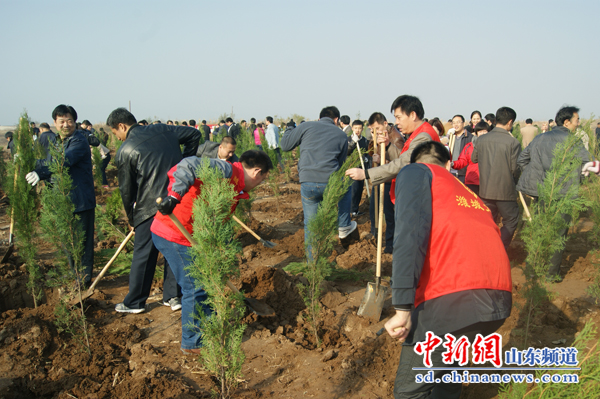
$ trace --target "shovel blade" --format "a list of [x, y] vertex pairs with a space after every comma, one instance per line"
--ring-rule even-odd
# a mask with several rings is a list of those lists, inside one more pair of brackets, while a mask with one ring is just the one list
[[260, 238], [260, 243], [261, 241], [262, 245], [268, 248], [274, 248], [277, 244], [267, 240], [261, 239]]
[[357, 314], [364, 317], [370, 318], [377, 322], [380, 320], [381, 315], [387, 291], [387, 287], [385, 286], [379, 285], [379, 290], [377, 294], [376, 289], [376, 284], [372, 283], [368, 283], [365, 293]]
[[254, 313], [259, 316], [264, 316], [266, 317], [275, 315], [275, 311], [268, 305], [256, 299], [245, 297], [244, 301], [249, 310], [250, 310]]
[[14, 243], [11, 242], [6, 252], [0, 261], [0, 263], [6, 263], [12, 254], [14, 250]]

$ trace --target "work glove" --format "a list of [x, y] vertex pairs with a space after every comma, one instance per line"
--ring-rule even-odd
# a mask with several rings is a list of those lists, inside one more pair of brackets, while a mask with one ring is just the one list
[[587, 177], [588, 176], [590, 172], [592, 172], [596, 174], [600, 174], [600, 162], [598, 161], [594, 161], [586, 163], [582, 169], [582, 174]]
[[287, 121], [286, 127], [289, 128], [294, 128], [296, 127], [296, 123], [295, 123], [292, 118], [288, 123]]
[[173, 213], [174, 208], [181, 202], [172, 196], [166, 196], [158, 206], [158, 210], [164, 215], [168, 215]]
[[34, 171], [32, 171], [25, 176], [26, 180], [31, 186], [35, 186], [40, 180], [39, 175]]
[[352, 141], [356, 143], [358, 143], [360, 139], [359, 138], [357, 135], [353, 134], [351, 136]]

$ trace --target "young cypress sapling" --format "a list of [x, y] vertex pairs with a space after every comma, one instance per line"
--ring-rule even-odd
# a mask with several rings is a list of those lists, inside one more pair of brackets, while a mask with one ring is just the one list
[[242, 336], [246, 326], [241, 321], [244, 314], [243, 296], [227, 291], [226, 280], [239, 275], [238, 263], [236, 255], [241, 252], [241, 246], [238, 241], [232, 239], [236, 223], [230, 218], [230, 210], [236, 194], [228, 179], [224, 179], [221, 171], [209, 168], [207, 160], [196, 172], [197, 176], [203, 183], [201, 192], [194, 204], [193, 210], [194, 220], [194, 236], [196, 244], [192, 246], [193, 262], [186, 270], [204, 288], [208, 295], [207, 303], [214, 313], [207, 317], [200, 309], [195, 316], [201, 320], [202, 340], [203, 346], [201, 356], [204, 367], [219, 381], [218, 394], [219, 398], [230, 398], [234, 393], [241, 375], [245, 356], [241, 349]]

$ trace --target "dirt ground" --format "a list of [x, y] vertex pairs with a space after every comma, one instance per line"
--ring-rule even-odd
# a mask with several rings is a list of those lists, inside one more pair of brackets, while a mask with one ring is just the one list
[[[368, 281], [373, 281], [377, 246], [363, 238], [370, 229], [367, 202], [362, 203], [358, 231], [336, 246], [332, 259], [343, 269], [359, 271], [357, 280], [334, 280], [323, 283], [323, 320], [320, 332], [323, 341], [320, 347], [315, 346], [307, 324], [302, 319], [304, 306], [296, 286], [304, 277], [291, 275], [282, 270], [291, 262], [301, 261], [303, 256], [303, 221], [299, 183], [281, 181], [281, 195], [275, 198], [267, 184], [258, 187], [249, 225], [262, 237], [278, 244], [274, 249], [265, 248], [249, 234], [240, 232], [237, 237], [243, 245], [240, 261], [241, 278], [233, 282], [250, 297], [262, 300], [275, 309], [277, 316], [262, 318], [250, 313], [243, 318], [247, 326], [242, 346], [246, 357], [236, 398], [391, 398], [401, 347], [386, 334], [379, 336], [375, 334], [393, 312], [388, 296], [381, 320], [376, 323], [356, 315]], [[82, 346], [65, 333], [59, 333], [53, 321], [58, 292], [46, 288], [43, 303], [36, 309], [25, 287], [27, 276], [17, 251], [0, 269], [0, 398], [208, 398], [216, 382], [202, 368], [202, 362], [192, 356], [184, 356], [180, 350], [181, 314], [162, 305], [160, 282], [156, 281], [145, 314], [117, 314], [113, 307], [124, 299], [128, 289], [128, 276], [109, 275], [100, 282], [94, 295], [86, 301], [86, 313], [91, 329], [91, 356], [82, 350]], [[592, 280], [599, 260], [586, 239], [592, 223], [584, 216], [570, 234], [563, 263], [564, 282], [554, 285], [556, 296], [534, 315], [529, 344], [538, 347], [556, 347], [552, 342], [562, 339], [569, 345], [588, 319], [599, 322], [598, 305], [584, 292]], [[524, 303], [518, 292], [524, 281], [522, 271], [525, 255], [523, 244], [517, 237], [510, 248], [515, 304]], [[522, 346], [524, 323], [516, 307], [500, 330], [505, 347]], [[498, 387], [493, 384], [476, 384], [464, 387], [462, 398], [496, 398]], [[7, 198], [2, 198], [0, 204], [0, 252], [4, 253], [8, 236]], [[39, 238], [40, 263], [45, 270], [53, 267], [53, 254]], [[383, 275], [391, 275], [391, 255], [383, 254]], [[97, 250], [108, 245], [98, 242]], [[120, 243], [114, 241], [109, 245], [116, 248]], [[99, 204], [106, 198], [99, 196]]]

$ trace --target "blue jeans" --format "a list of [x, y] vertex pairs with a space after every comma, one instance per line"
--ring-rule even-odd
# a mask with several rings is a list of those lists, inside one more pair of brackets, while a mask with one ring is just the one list
[[175, 277], [182, 290], [182, 307], [181, 311], [182, 327], [181, 349], [196, 349], [202, 347], [202, 333], [200, 329], [200, 320], [193, 316], [199, 307], [207, 317], [212, 314], [212, 309], [204, 303], [207, 299], [208, 295], [195, 279], [190, 276], [184, 269], [192, 263], [192, 259], [189, 252], [190, 247], [171, 242], [153, 233], [152, 238], [155, 246], [166, 258]]
[[[308, 222], [316, 215], [319, 205], [323, 199], [323, 196], [327, 183], [302, 182], [301, 185], [301, 197], [304, 215], [305, 244], [308, 240]], [[351, 198], [351, 189], [349, 189], [338, 203], [338, 227], [340, 228], [350, 226], [351, 222], [350, 218]], [[307, 248], [309, 255], [311, 251]]]

